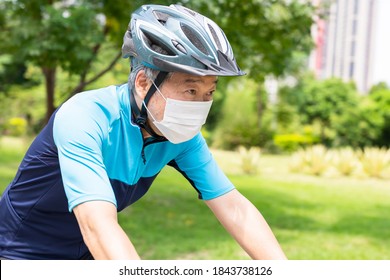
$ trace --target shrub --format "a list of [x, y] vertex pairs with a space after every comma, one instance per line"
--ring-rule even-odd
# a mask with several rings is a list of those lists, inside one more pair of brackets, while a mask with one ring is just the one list
[[22, 136], [26, 134], [27, 130], [27, 122], [24, 118], [16, 117], [12, 117], [14, 118], [10, 118], [5, 124], [5, 133], [12, 136]]
[[334, 114], [331, 119], [332, 127], [336, 133], [335, 137], [332, 142], [332, 146], [351, 146], [355, 148], [374, 146], [380, 137], [384, 126], [384, 118], [380, 111], [380, 106], [367, 97], [361, 97], [360, 101], [355, 107], [345, 108], [344, 114]]
[[351, 175], [358, 167], [360, 163], [359, 164], [359, 159], [358, 157], [352, 148], [348, 147], [344, 148], [341, 148], [332, 152], [332, 161], [335, 168], [337, 169], [340, 174], [347, 176]]
[[390, 174], [385, 174], [389, 167], [390, 163], [390, 149], [381, 148], [377, 148], [371, 147], [373, 148], [364, 148], [364, 149], [360, 156], [360, 160], [364, 171], [368, 176], [379, 178], [388, 177]]
[[256, 147], [252, 147], [248, 149], [243, 146], [239, 146], [238, 149], [241, 159], [241, 165], [242, 171], [246, 174], [257, 174], [258, 170], [258, 165], [260, 157], [260, 148]]
[[305, 152], [305, 151], [306, 150], [303, 149], [299, 150], [293, 154], [289, 163], [289, 168], [291, 172], [298, 173], [302, 172], [306, 167]]
[[389, 142], [390, 136], [390, 88], [379, 88], [375, 90], [369, 95], [370, 99], [374, 101], [377, 105], [377, 111], [383, 118], [384, 124], [383, 122], [382, 130], [379, 137], [376, 138], [375, 143], [378, 146], [384, 146], [390, 149], [390, 140]]
[[289, 170], [292, 172], [309, 174], [319, 176], [324, 174], [331, 166], [336, 168], [340, 174], [349, 176], [362, 170], [366, 176], [378, 178], [390, 178], [390, 149], [370, 147], [356, 152], [351, 148], [344, 148], [336, 150], [327, 150], [323, 145], [317, 145], [309, 148], [299, 150], [292, 155], [289, 165]]
[[274, 144], [282, 151], [289, 152], [293, 152], [301, 148], [314, 143], [316, 139], [312, 136], [308, 135], [304, 135], [296, 133], [292, 133], [294, 134], [278, 134], [274, 136]]
[[312, 175], [319, 176], [325, 173], [329, 167], [331, 162], [331, 155], [324, 146], [320, 145], [315, 145], [302, 150], [301, 150], [293, 154], [292, 161], [290, 166], [290, 170], [296, 172], [300, 170], [301, 172], [306, 173]]

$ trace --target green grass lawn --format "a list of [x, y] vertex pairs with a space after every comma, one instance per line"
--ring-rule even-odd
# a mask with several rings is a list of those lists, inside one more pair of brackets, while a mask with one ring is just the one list
[[14, 176], [16, 172], [22, 158], [29, 142], [29, 140], [22, 139], [18, 138], [4, 137], [0, 138], [0, 193], [4, 192], [3, 191], [10, 182]]
[[[260, 174], [256, 176], [247, 176], [240, 173], [239, 158], [236, 153], [230, 152], [212, 151], [217, 160], [239, 190], [255, 204], [266, 218], [286, 253], [290, 259], [390, 259], [390, 181], [375, 179], [358, 179], [338, 177], [321, 178], [290, 173], [287, 169], [289, 158], [285, 156], [262, 156], [259, 166]], [[145, 197], [118, 215], [120, 222], [134, 243], [142, 258], [147, 259], [249, 259], [243, 251], [218, 223], [204, 203], [197, 199], [197, 194], [181, 175], [171, 168], [166, 168], [160, 174], [151, 189]], [[26, 146], [21, 143], [6, 140], [7, 144], [0, 144], [0, 193], [12, 179]]]

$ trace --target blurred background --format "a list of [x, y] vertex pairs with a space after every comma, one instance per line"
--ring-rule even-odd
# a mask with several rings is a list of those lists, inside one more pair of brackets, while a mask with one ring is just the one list
[[[214, 19], [225, 31], [233, 46], [238, 62], [248, 75], [241, 79], [223, 79], [205, 133], [213, 147], [232, 149], [239, 145], [260, 147], [269, 152], [288, 152], [307, 145], [322, 144], [328, 147], [350, 146], [354, 148], [362, 148], [367, 146], [388, 147], [390, 142], [389, 91], [390, 75], [386, 68], [390, 62], [389, 22], [387, 14], [390, 10], [388, 0], [298, 1], [249, 1], [243, 5], [240, 1], [216, 1], [185, 1], [181, 3]], [[131, 11], [148, 1], [55, 1], [33, 0], [27, 1], [1, 0], [0, 26], [1, 30], [0, 57], [0, 135], [34, 135], [40, 130], [54, 110], [64, 101], [78, 92], [102, 86], [126, 82], [129, 69], [128, 61], [120, 58], [121, 39], [128, 23]], [[176, 3], [173, 1], [154, 1], [161, 4]]]
[[[224, 30], [232, 45], [238, 64], [248, 75], [238, 78], [221, 78], [208, 121], [202, 132], [220, 165], [240, 190], [252, 199], [269, 221], [290, 258], [301, 259], [390, 259], [390, 222], [387, 217], [390, 207], [390, 74], [387, 68], [390, 64], [390, 0], [196, 0], [178, 1], [151, 1], [157, 4], [182, 4], [211, 18]], [[29, 144], [56, 108], [69, 98], [82, 91], [127, 82], [130, 61], [120, 58], [122, 39], [133, 10], [150, 1], [132, 0], [0, 0], [0, 194], [15, 175], [18, 164]], [[144, 258], [223, 258], [228, 259], [247, 258], [214, 221], [205, 219], [191, 191], [188, 187], [175, 190], [171, 185], [188, 185], [166, 170], [156, 184], [156, 192], [120, 215], [125, 228], [134, 236]], [[159, 237], [144, 228], [151, 227], [167, 233]], [[172, 243], [172, 231], [181, 233], [174, 237], [178, 242]], [[210, 228], [218, 242], [208, 236]], [[145, 218], [146, 207], [151, 214]], [[187, 242], [195, 237], [195, 243]]]

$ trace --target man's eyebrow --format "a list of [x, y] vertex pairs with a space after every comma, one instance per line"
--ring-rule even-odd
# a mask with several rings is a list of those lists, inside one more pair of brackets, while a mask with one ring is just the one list
[[[197, 82], [201, 83], [204, 83], [204, 80], [200, 79], [193, 78], [189, 78], [187, 79], [183, 82], [188, 83], [199, 83]], [[218, 83], [218, 79], [215, 79], [214, 84], [217, 84]]]

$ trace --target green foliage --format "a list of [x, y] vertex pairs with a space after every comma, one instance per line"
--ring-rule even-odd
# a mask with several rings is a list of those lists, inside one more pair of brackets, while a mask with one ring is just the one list
[[186, 5], [200, 11], [216, 21], [225, 32], [231, 43], [238, 61], [242, 68], [248, 70], [250, 76], [258, 80], [262, 80], [266, 75], [273, 74], [277, 77], [296, 72], [298, 68], [302, 66], [305, 60], [305, 57], [310, 51], [313, 46], [310, 30], [313, 20], [314, 7], [311, 5], [311, 1], [300, 1], [296, 0], [290, 1], [258, 0], [243, 1], [239, 0], [222, 0], [214, 1], [201, 0], [197, 1], [183, 1]]
[[[208, 16], [216, 21], [225, 32], [232, 46], [238, 63], [257, 83], [259, 88], [268, 74], [277, 77], [295, 73], [306, 65], [306, 58], [313, 45], [310, 30], [313, 20], [314, 8], [309, 1], [287, 1], [259, 0], [244, 1], [238, 0], [222, 0], [214, 1], [201, 0], [197, 1], [183, 1], [184, 4]], [[271, 150], [273, 130], [272, 123], [274, 118], [273, 113], [265, 110], [264, 91], [257, 90], [252, 104], [259, 104], [256, 110], [250, 109], [251, 116], [246, 119], [241, 118], [234, 123], [240, 124], [230, 128], [224, 128], [228, 131], [227, 144], [217, 142], [217, 146], [228, 148], [234, 148], [241, 144], [247, 146], [268, 146]], [[221, 128], [229, 122], [219, 123], [216, 118], [219, 107], [211, 112], [210, 119], [212, 125], [207, 127], [211, 129], [218, 126], [217, 130], [220, 136]], [[224, 107], [223, 103], [218, 100], [215, 105]], [[281, 117], [285, 111], [279, 110], [277, 117]]]
[[298, 114], [295, 107], [290, 104], [288, 104], [284, 102], [278, 101], [277, 104], [272, 105], [274, 106], [269, 106], [269, 109], [273, 111], [274, 117], [277, 124], [278, 131], [286, 133], [287, 132], [292, 132], [297, 130], [301, 128], [299, 121]]
[[29, 86], [31, 86], [37, 83], [37, 81], [28, 78], [26, 75], [28, 69], [27, 67], [27, 63], [24, 61], [11, 60], [13, 58], [9, 55], [0, 55], [0, 95], [3, 91], [5, 93], [9, 91], [10, 85], [9, 81], [13, 81], [14, 84]]
[[35, 133], [41, 129], [43, 122], [45, 114], [45, 109], [44, 90], [42, 86], [37, 86], [31, 87], [27, 89], [23, 86], [12, 86], [7, 94], [0, 94], [0, 127], [5, 126], [7, 121], [11, 118], [16, 117], [21, 117], [28, 121], [27, 132], [28, 134]]
[[315, 137], [311, 135], [307, 135], [303, 134], [294, 133], [292, 134], [276, 134], [274, 137], [274, 143], [276, 147], [285, 152], [291, 152], [295, 151], [299, 148], [305, 147], [314, 143], [318, 141]]
[[340, 114], [332, 114], [331, 119], [331, 126], [334, 130], [336, 134], [333, 141], [333, 146], [351, 146], [356, 148], [359, 147], [372, 146], [378, 143], [378, 139], [380, 138], [384, 124], [384, 120], [379, 108], [378, 104], [365, 97], [361, 97], [359, 103], [354, 107], [346, 107], [344, 112]]
[[[29, 67], [29, 62], [39, 67], [45, 75], [46, 81], [54, 80], [46, 88], [48, 99], [59, 94], [54, 84], [58, 79], [55, 74], [64, 71], [68, 72], [70, 78], [67, 84], [67, 91], [60, 92], [60, 96], [52, 99], [65, 100], [71, 95], [82, 90], [114, 66], [119, 56], [123, 34], [128, 24], [131, 12], [143, 4], [149, 4], [149, 1], [137, 0], [133, 1], [123, 0], [112, 1], [102, 0], [51, 1], [37, 0], [0, 1], [0, 41], [0, 78], [3, 82], [1, 88], [25, 79], [24, 67]], [[256, 0], [246, 1], [217, 0], [211, 1], [202, 0], [198, 1], [181, 1], [184, 5], [193, 8], [215, 20], [224, 30], [231, 41], [240, 65], [261, 83], [265, 76], [271, 73], [278, 76], [293, 72], [303, 65], [304, 59], [312, 46], [310, 31], [313, 7], [297, 0], [291, 1]], [[102, 62], [99, 58], [104, 45], [115, 51]], [[214, 129], [216, 122], [216, 114], [211, 113], [208, 129]], [[153, 4], [170, 4], [175, 2], [160, 0]], [[5, 55], [12, 60], [3, 63], [1, 56]], [[222, 106], [222, 100], [216, 100], [214, 108]], [[56, 106], [48, 104], [48, 114]], [[1, 71], [1, 65], [6, 65], [7, 73]]]
[[390, 90], [390, 89], [386, 82], [379, 82], [379, 83], [372, 86], [369, 92], [369, 95], [373, 94], [379, 91], [388, 90]]
[[384, 89], [382, 88], [378, 90], [372, 90], [368, 98], [373, 101], [376, 105], [374, 109], [375, 110], [375, 114], [379, 119], [379, 114], [383, 119], [383, 124], [382, 129], [380, 132], [380, 136], [376, 138], [374, 143], [378, 146], [384, 146], [390, 148], [390, 88]]
[[373, 93], [368, 97], [359, 95], [356, 90], [353, 84], [344, 82], [339, 79], [334, 78], [323, 80], [317, 80], [310, 76], [306, 76], [299, 80], [297, 85], [291, 88], [283, 88], [280, 95], [281, 101], [295, 107], [296, 111], [300, 118], [300, 123], [312, 125], [316, 123], [316, 126], [320, 128], [319, 135], [321, 139], [321, 143], [330, 147], [336, 147], [351, 146], [355, 148], [369, 146], [388, 146], [389, 142], [388, 137], [390, 130], [386, 116], [388, 116], [390, 99], [388, 90], [380, 90]]
[[312, 80], [307, 83], [300, 94], [302, 95], [302, 103], [298, 104], [299, 108], [299, 112], [306, 115], [307, 121], [311, 123], [316, 120], [320, 121], [322, 125], [327, 126], [330, 124], [332, 115], [340, 115], [347, 108], [354, 108], [357, 103], [357, 98], [355, 88], [351, 84], [347, 84], [336, 78], [319, 81], [320, 80]]
[[[70, 6], [61, 5], [59, 1], [55, 1], [57, 5], [44, 4], [39, 1], [20, 1], [8, 2], [9, 7], [13, 12], [7, 13], [9, 24], [6, 34], [2, 34], [9, 40], [4, 41], [2, 49], [7, 52], [26, 61], [30, 61], [41, 67], [53, 68], [59, 66], [72, 72], [79, 73], [83, 70], [88, 60], [92, 57], [91, 48], [102, 41], [101, 30], [102, 28], [96, 20], [94, 11], [90, 5]], [[29, 10], [28, 14], [24, 10]]]
[[[40, 68], [41, 74], [45, 78], [47, 99], [47, 119], [56, 107], [51, 100], [55, 100], [57, 75], [59, 69], [66, 72], [71, 76], [76, 75], [79, 79], [71, 79], [72, 83], [65, 99], [74, 94], [81, 91], [89, 84], [103, 76], [108, 70], [112, 68], [120, 57], [120, 48], [123, 36], [129, 21], [131, 12], [145, 1], [128, 1], [124, 0], [112, 1], [79, 0], [71, 1], [15, 0], [17, 1], [1, 1], [0, 6], [0, 39], [2, 43], [0, 47], [0, 53], [11, 58], [10, 65], [22, 64], [24, 66], [30, 63]], [[102, 67], [97, 67], [97, 61], [104, 44], [117, 51], [111, 57], [107, 59]], [[1, 87], [6, 88], [7, 84], [14, 84], [18, 79], [23, 78], [24, 72], [18, 75], [12, 74], [15, 79], [3, 80], [7, 82]], [[0, 73], [0, 77], [10, 75], [10, 73], [4, 73]]]
[[5, 134], [12, 136], [23, 136], [26, 134], [27, 130], [27, 121], [23, 118], [18, 117], [15, 117], [11, 118], [5, 123], [4, 128]]
[[249, 79], [241, 78], [231, 83], [227, 90], [222, 109], [219, 116], [220, 120], [213, 134], [212, 146], [227, 149], [234, 149], [241, 145], [248, 147], [255, 146], [263, 147], [268, 143], [272, 143], [273, 131], [271, 127], [272, 116], [270, 113], [263, 116], [261, 127], [258, 126], [258, 119], [255, 106], [256, 102], [256, 96], [255, 96], [257, 85]]

